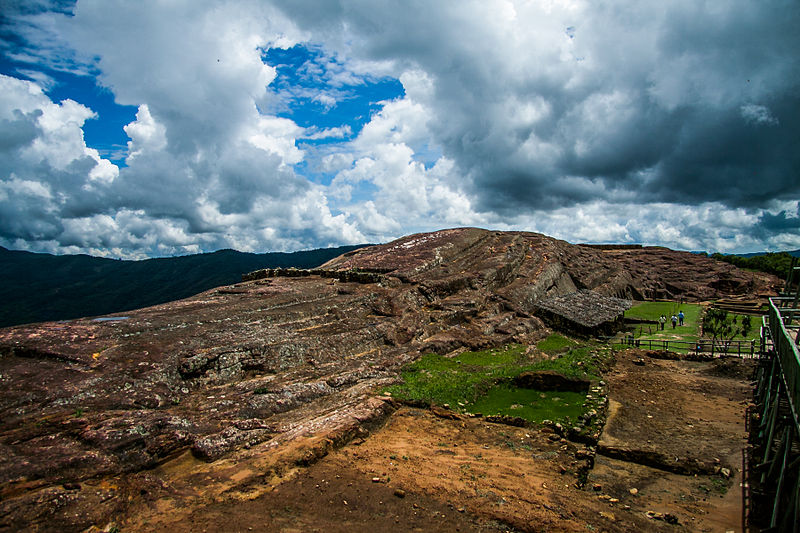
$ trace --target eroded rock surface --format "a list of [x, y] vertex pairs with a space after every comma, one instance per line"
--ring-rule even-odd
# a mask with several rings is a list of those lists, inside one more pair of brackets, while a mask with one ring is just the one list
[[188, 299], [111, 317], [29, 325], [0, 330], [0, 529], [81, 530], [125, 512], [126, 503], [115, 495], [121, 478], [156, 467], [190, 450], [195, 460], [212, 462], [253, 449], [275, 450], [301, 438], [325, 438], [324, 450], [378, 423], [391, 411], [391, 403], [374, 399], [374, 390], [395, 380], [401, 367], [426, 351], [446, 353], [459, 348], [479, 349], [511, 342], [533, 342], [547, 333], [535, 314], [537, 300], [585, 289], [622, 299], [672, 295], [692, 299], [769, 292], [778, 280], [695, 255], [661, 249], [607, 251], [580, 247], [533, 233], [497, 232], [468, 228], [416, 235], [342, 256], [322, 266], [325, 270], [381, 273], [377, 283], [314, 275], [260, 279], [209, 291]]

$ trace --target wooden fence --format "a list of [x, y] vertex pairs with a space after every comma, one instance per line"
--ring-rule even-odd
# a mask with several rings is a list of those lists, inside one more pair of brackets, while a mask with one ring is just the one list
[[623, 343], [629, 346], [652, 350], [675, 351], [701, 353], [712, 353], [720, 355], [736, 356], [744, 358], [757, 358], [761, 348], [761, 341], [732, 341], [725, 343], [718, 341], [714, 343], [709, 339], [701, 339], [695, 342], [691, 341], [651, 339], [637, 339], [630, 335], [623, 339]]

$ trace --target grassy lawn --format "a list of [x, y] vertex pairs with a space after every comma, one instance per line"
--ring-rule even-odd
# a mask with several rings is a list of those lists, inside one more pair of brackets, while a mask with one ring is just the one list
[[423, 355], [420, 359], [404, 368], [401, 374], [404, 383], [389, 387], [387, 390], [397, 399], [439, 405], [449, 404], [453, 409], [472, 401], [498, 379], [511, 378], [520, 373], [520, 361], [526, 347], [521, 345], [513, 345], [505, 350], [490, 350], [478, 352], [465, 352], [454, 358], [449, 358], [433, 353]]
[[545, 339], [537, 343], [537, 348], [541, 351], [551, 355], [555, 355], [571, 347], [576, 346], [577, 343], [557, 333], [553, 333]]
[[395, 399], [428, 405], [449, 405], [452, 410], [463, 412], [478, 412], [488, 415], [506, 415], [520, 417], [533, 422], [576, 419], [584, 410], [585, 394], [556, 391], [539, 391], [515, 387], [510, 381], [522, 372], [537, 370], [551, 370], [567, 376], [585, 379], [598, 379], [606, 354], [602, 349], [590, 344], [577, 342], [555, 333], [537, 344], [537, 349], [555, 358], [531, 363], [525, 353], [528, 346], [510, 345], [505, 348], [475, 352], [465, 352], [451, 358], [435, 354], [427, 354], [403, 369], [401, 375], [403, 382], [386, 389]]
[[569, 419], [576, 420], [584, 411], [583, 404], [587, 394], [579, 392], [553, 391], [541, 391], [519, 388], [509, 384], [499, 384], [467, 406], [470, 412], [518, 417], [534, 422], [540, 423], [544, 420], [564, 421]]
[[644, 302], [635, 302], [633, 307], [624, 313], [624, 317], [646, 320], [658, 320], [659, 316], [663, 314], [669, 318], [673, 313], [677, 314], [680, 309], [684, 309], [684, 313], [688, 314], [684, 308], [688, 304], [680, 304], [677, 302], [656, 302], [646, 301]]
[[[641, 324], [635, 326], [634, 334], [635, 338], [644, 340], [673, 341], [684, 341], [693, 343], [701, 338], [700, 318], [704, 307], [696, 304], [680, 304], [676, 302], [638, 302], [629, 310], [625, 312], [625, 317], [649, 320], [658, 320], [659, 315], [664, 314], [668, 319], [662, 332], [657, 325]], [[759, 335], [760, 317], [751, 317], [752, 328], [749, 334], [745, 337], [738, 335], [732, 339], [737, 341], [758, 339]], [[669, 319], [673, 313], [677, 314], [682, 309], [685, 315], [684, 326], [677, 326], [674, 330]], [[684, 352], [689, 350], [688, 346], [669, 345], [671, 351]], [[733, 314], [741, 320], [742, 315]]]
[[[635, 325], [634, 337], [638, 339], [647, 339], [663, 341], [677, 341], [696, 342], [700, 336], [700, 318], [703, 306], [695, 304], [681, 304], [677, 302], [637, 302], [632, 308], [625, 312], [625, 317], [646, 320], [657, 320], [663, 314], [668, 318], [663, 331], [659, 329], [658, 324], [641, 324]], [[673, 314], [677, 315], [678, 311], [683, 311], [685, 317], [683, 326], [677, 326], [673, 330], [670, 318]], [[681, 351], [686, 351], [689, 347], [683, 348], [670, 346], [670, 350]]]
[[653, 320], [657, 321], [662, 314], [667, 317], [667, 323], [664, 330], [672, 329], [669, 319], [673, 314], [677, 315], [682, 310], [685, 316], [683, 327], [698, 327], [703, 306], [696, 304], [680, 304], [676, 302], [637, 302], [633, 307], [625, 312], [624, 317], [647, 320]]

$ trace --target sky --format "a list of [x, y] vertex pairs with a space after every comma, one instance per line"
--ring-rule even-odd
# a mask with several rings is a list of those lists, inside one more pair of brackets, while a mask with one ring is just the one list
[[228, 248], [251, 252], [288, 251], [351, 244], [385, 242], [407, 234], [463, 226], [539, 232], [575, 243], [635, 243], [728, 253], [798, 249], [800, 245], [800, 6], [796, 0], [646, 0], [642, 1], [588, 0], [273, 0], [0, 0], [0, 245], [12, 249], [133, 259], [179, 255]]

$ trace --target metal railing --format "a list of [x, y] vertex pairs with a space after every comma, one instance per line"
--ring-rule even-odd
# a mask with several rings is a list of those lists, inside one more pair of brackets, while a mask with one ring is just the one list
[[800, 309], [796, 308], [797, 297], [778, 297], [770, 299], [769, 326], [774, 349], [786, 390], [789, 406], [799, 434], [800, 432], [800, 418], [797, 413], [800, 406], [800, 357], [797, 344], [799, 332], [797, 326], [791, 326], [800, 316]]
[[762, 336], [762, 353], [757, 375], [756, 402], [751, 429], [751, 438], [754, 446], [747, 474], [749, 486], [754, 487], [752, 491], [755, 516], [751, 514], [751, 521], [758, 524], [766, 532], [800, 532], [800, 424], [798, 409], [800, 402], [800, 357], [797, 344], [800, 332], [796, 322], [800, 315], [797, 294], [782, 297], [770, 298], [769, 315], [763, 319]]

